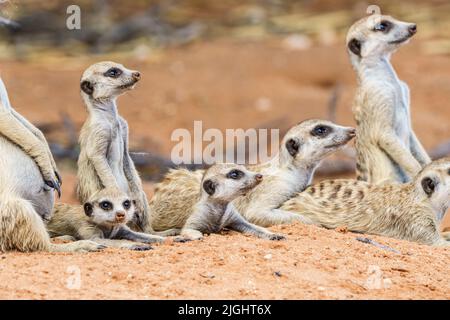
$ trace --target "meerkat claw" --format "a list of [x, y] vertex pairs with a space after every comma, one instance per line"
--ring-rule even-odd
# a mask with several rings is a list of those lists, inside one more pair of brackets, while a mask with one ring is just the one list
[[135, 245], [130, 248], [130, 250], [137, 251], [147, 251], [155, 249], [151, 246], [147, 245]]
[[44, 182], [46, 183], [45, 184], [51, 188], [56, 190], [58, 194], [58, 198], [61, 198], [61, 193], [62, 195], [60, 185], [57, 181], [52, 181], [48, 180]]
[[273, 234], [271, 235], [270, 235], [268, 239], [272, 241], [275, 241], [286, 240], [286, 237], [282, 235], [277, 234]]
[[54, 172], [57, 179], [58, 184], [61, 186], [62, 186], [62, 179], [60, 174], [56, 171]]

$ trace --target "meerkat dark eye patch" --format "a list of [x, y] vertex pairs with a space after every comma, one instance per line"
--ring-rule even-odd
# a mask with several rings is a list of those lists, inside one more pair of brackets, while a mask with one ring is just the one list
[[361, 57], [361, 43], [360, 41], [356, 39], [353, 39], [349, 41], [348, 45], [348, 49], [354, 54], [360, 57]]
[[104, 74], [105, 77], [116, 78], [118, 78], [121, 74], [122, 76], [123, 71], [121, 69], [113, 67], [114, 68], [111, 68], [107, 71]]
[[432, 179], [428, 177], [426, 177], [422, 179], [421, 184], [424, 191], [429, 197], [434, 193], [436, 186], [437, 183]]
[[85, 211], [86, 216], [90, 217], [92, 215], [93, 211], [93, 206], [89, 203], [85, 203], [83, 207], [84, 209], [84, 213]]
[[113, 209], [113, 204], [111, 202], [107, 201], [101, 201], [99, 205], [101, 209], [106, 210], [104, 211], [109, 211]]
[[212, 195], [214, 194], [216, 189], [216, 185], [213, 181], [208, 179], [209, 180], [204, 181], [203, 184], [203, 188], [207, 194]]
[[324, 125], [319, 125], [315, 127], [314, 127], [312, 131], [311, 130], [311, 135], [317, 137], [323, 138], [327, 136], [332, 132], [332, 128], [328, 126]]
[[125, 200], [123, 203], [123, 207], [128, 210], [131, 206], [131, 201], [129, 200]]
[[231, 170], [233, 171], [228, 172], [226, 176], [228, 179], [232, 179], [237, 180], [242, 178], [245, 174], [240, 170]]
[[376, 32], [380, 32], [387, 33], [391, 30], [393, 25], [390, 21], [384, 20], [379, 23], [375, 25], [373, 30]]
[[87, 81], [83, 81], [80, 85], [82, 91], [86, 93], [88, 95], [92, 95], [93, 91], [94, 93], [94, 88], [91, 82]]
[[291, 156], [295, 156], [299, 151], [301, 145], [299, 141], [296, 139], [290, 139], [285, 143], [286, 148]]

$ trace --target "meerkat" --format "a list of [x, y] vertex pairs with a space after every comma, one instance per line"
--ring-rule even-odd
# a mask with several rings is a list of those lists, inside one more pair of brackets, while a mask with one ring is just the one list
[[323, 181], [308, 188], [282, 205], [281, 209], [297, 213], [310, 220], [314, 224], [329, 228], [346, 227], [351, 231], [379, 235], [407, 240], [429, 245], [450, 245], [439, 233], [439, 225], [450, 203], [450, 158], [444, 158], [433, 162], [426, 166], [411, 182], [403, 184], [394, 183], [375, 184], [354, 180], [333, 180]]
[[[282, 240], [284, 236], [272, 233], [265, 229], [247, 222], [235, 207], [232, 202], [236, 197], [244, 195], [263, 181], [263, 175], [247, 170], [245, 166], [233, 164], [215, 164], [203, 173], [200, 184], [195, 185], [196, 196], [189, 198], [179, 210], [173, 211], [171, 205], [174, 201], [179, 201], [175, 192], [169, 188], [160, 187], [154, 196], [155, 203], [159, 203], [161, 207], [168, 206], [167, 210], [159, 210], [151, 217], [156, 230], [180, 230], [181, 240], [197, 240], [202, 239], [204, 233], [216, 233], [225, 228], [271, 240]], [[178, 172], [180, 178], [189, 171], [184, 170]]]
[[388, 181], [395, 181], [402, 183], [410, 181], [426, 165], [431, 162], [430, 158], [412, 130], [410, 111], [410, 97], [408, 85], [400, 80], [390, 62], [391, 55], [400, 47], [408, 42], [417, 31], [416, 24], [399, 21], [389, 16], [375, 14], [360, 20], [351, 27], [347, 35], [347, 46], [352, 66], [356, 72], [358, 80], [358, 86], [353, 107], [353, 111], [357, 127], [356, 147], [357, 153], [357, 179], [373, 183], [380, 183]]
[[[142, 187], [142, 183], [128, 150], [128, 125], [125, 119], [119, 115], [116, 102], [117, 97], [134, 88], [135, 84], [140, 80], [141, 76], [139, 72], [130, 70], [119, 64], [112, 62], [100, 62], [89, 67], [83, 74], [81, 80], [81, 94], [88, 111], [88, 117], [81, 130], [79, 141], [80, 145], [80, 155], [78, 161], [78, 176], [77, 193], [80, 203], [86, 203], [92, 195], [105, 188], [117, 188], [130, 195], [135, 202], [136, 214], [129, 224], [135, 229], [144, 230], [147, 221], [148, 209], [147, 197]], [[161, 239], [155, 235], [155, 239]]]
[[121, 248], [135, 250], [150, 250], [151, 246], [140, 244], [136, 244], [136, 242], [147, 243], [152, 243], [157, 242], [155, 238], [145, 233], [136, 232], [130, 229], [126, 224], [133, 218], [134, 212], [134, 203], [127, 194], [118, 189], [102, 189], [96, 193], [83, 205], [56, 204], [53, 215], [47, 226], [48, 231], [51, 237], [70, 237], [77, 240], [90, 240], [108, 247]]
[[[20, 117], [12, 110], [6, 90], [1, 81], [0, 88], [0, 111], [1, 115], [0, 152], [0, 251], [20, 251], [24, 252], [41, 251], [53, 251], [80, 252], [101, 250], [103, 246], [91, 241], [79, 241], [67, 244], [52, 244], [46, 229], [46, 223], [51, 217], [54, 200], [52, 189], [59, 187], [60, 180], [50, 154], [48, 146], [42, 134], [27, 121]], [[3, 127], [9, 123], [9, 130], [15, 127], [14, 132], [9, 131], [4, 135]], [[44, 159], [46, 174], [38, 162]]]
[[[254, 224], [264, 227], [298, 221], [306, 222], [299, 215], [278, 209], [283, 203], [310, 184], [315, 170], [322, 160], [328, 155], [345, 145], [355, 136], [355, 129], [337, 125], [329, 121], [312, 119], [304, 121], [290, 129], [282, 140], [281, 147], [278, 154], [268, 162], [247, 167], [251, 170], [264, 175], [264, 180], [244, 196], [239, 197], [232, 202], [245, 219]], [[170, 201], [160, 201], [158, 197], [154, 197], [150, 202], [150, 216], [167, 214], [169, 216], [192, 206], [202, 179], [202, 171], [191, 172], [183, 169], [172, 170], [156, 188], [155, 196], [160, 189], [172, 193]], [[156, 230], [160, 229], [159, 221], [153, 220], [148, 224]]]

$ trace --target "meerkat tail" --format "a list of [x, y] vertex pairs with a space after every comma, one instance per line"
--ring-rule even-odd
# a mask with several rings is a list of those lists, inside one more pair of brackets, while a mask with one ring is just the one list
[[3, 194], [0, 198], [0, 251], [18, 250], [22, 252], [41, 251], [47, 250], [51, 247], [50, 240], [43, 221], [35, 211], [32, 205], [29, 201], [16, 197], [10, 194]]

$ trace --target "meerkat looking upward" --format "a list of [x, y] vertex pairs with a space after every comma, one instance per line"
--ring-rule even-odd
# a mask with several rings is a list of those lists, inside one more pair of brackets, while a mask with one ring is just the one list
[[[239, 213], [231, 202], [237, 197], [247, 193], [263, 181], [263, 175], [247, 170], [243, 165], [229, 164], [216, 164], [204, 172], [200, 183], [192, 187], [197, 191], [196, 196], [183, 199], [177, 191], [170, 188], [171, 186], [163, 183], [158, 186], [152, 201], [159, 204], [162, 209], [166, 206], [167, 210], [160, 210], [153, 212], [152, 216], [152, 225], [155, 230], [180, 230], [182, 239], [193, 240], [201, 239], [204, 233], [216, 233], [225, 228], [253, 235], [262, 238], [272, 240], [282, 240], [283, 236], [272, 233], [265, 229], [247, 222]], [[174, 170], [176, 179], [183, 178], [183, 174], [190, 173], [186, 170]]]
[[[234, 206], [249, 222], [265, 227], [278, 224], [290, 223], [296, 221], [306, 222], [299, 215], [278, 209], [280, 205], [310, 184], [315, 170], [322, 160], [328, 155], [339, 149], [354, 137], [356, 131], [352, 128], [340, 126], [325, 120], [306, 120], [293, 127], [287, 132], [282, 141], [279, 153], [271, 161], [257, 165], [249, 166], [248, 169], [264, 175], [264, 180], [244, 196], [239, 197], [233, 201]], [[173, 193], [171, 201], [160, 201], [155, 196], [150, 202], [150, 216], [170, 214], [191, 207], [197, 196], [198, 187], [201, 183], [203, 172], [202, 170], [192, 172], [182, 169], [171, 171], [156, 188], [166, 189]], [[157, 222], [148, 224], [158, 231], [159, 226]]]
[[70, 236], [77, 240], [91, 240], [108, 247], [124, 248], [134, 250], [147, 250], [152, 248], [147, 245], [138, 244], [135, 242], [148, 243], [153, 243], [157, 241], [150, 235], [133, 231], [126, 225], [133, 217], [134, 213], [134, 204], [130, 197], [122, 191], [118, 189], [102, 189], [96, 193], [83, 205], [56, 204], [53, 215], [47, 226], [49, 233], [52, 237]]
[[358, 82], [358, 87], [354, 102], [353, 111], [357, 126], [356, 148], [357, 152], [357, 178], [374, 184], [389, 180], [404, 183], [417, 175], [421, 168], [431, 161], [415, 134], [412, 128], [410, 116], [410, 102], [409, 89], [406, 83], [400, 81], [390, 62], [391, 54], [407, 42], [417, 31], [416, 24], [399, 21], [389, 16], [375, 14], [360, 20], [351, 27], [347, 35], [348, 50], [352, 65], [357, 74]]
[[[12, 110], [5, 87], [0, 80], [0, 115], [1, 119], [0, 142], [0, 252], [16, 250], [24, 252], [37, 251], [65, 251], [69, 252], [82, 251], [95, 251], [104, 247], [92, 241], [79, 241], [68, 244], [52, 244], [46, 230], [45, 222], [50, 219], [54, 203], [52, 188], [59, 188], [58, 175], [50, 154], [49, 149], [44, 137], [30, 124]], [[7, 130], [5, 135], [3, 129]]]
[[354, 180], [333, 180], [323, 181], [311, 186], [282, 205], [281, 209], [297, 213], [310, 220], [314, 224], [329, 228], [335, 228], [345, 226], [351, 231], [379, 235], [407, 240], [430, 245], [444, 245], [448, 246], [450, 242], [444, 240], [439, 232], [439, 225], [447, 209], [450, 205], [450, 158], [444, 158], [433, 162], [425, 167], [411, 182], [404, 184], [393, 183], [375, 184]]
[[117, 188], [130, 195], [136, 204], [136, 214], [130, 223], [134, 228], [143, 230], [147, 221], [148, 207], [147, 197], [143, 190], [141, 180], [129, 154], [128, 145], [128, 125], [125, 119], [119, 115], [116, 103], [117, 97], [133, 88], [142, 75], [137, 71], [130, 70], [119, 64], [112, 62], [100, 62], [89, 67], [83, 74], [81, 80], [81, 93], [88, 112], [88, 117], [81, 130], [80, 137], [80, 155], [78, 161], [78, 177], [77, 194], [81, 203], [87, 202], [92, 195], [104, 188], [112, 189]]

